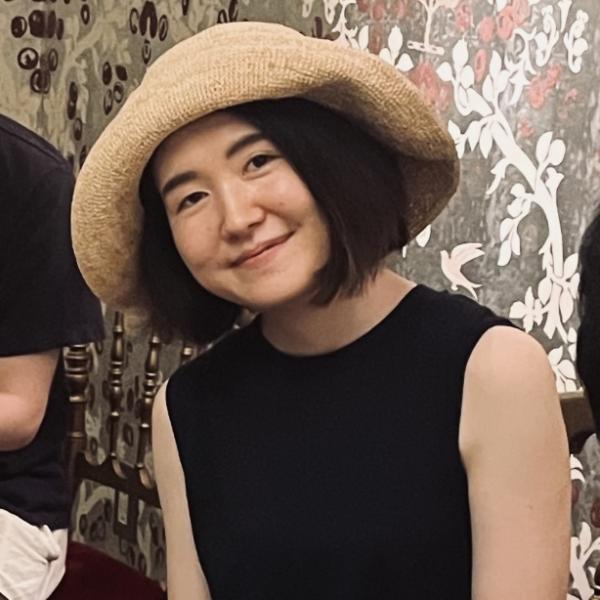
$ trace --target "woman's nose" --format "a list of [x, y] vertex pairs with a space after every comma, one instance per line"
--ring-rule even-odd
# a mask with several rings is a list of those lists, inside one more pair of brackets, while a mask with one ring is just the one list
[[254, 191], [243, 184], [229, 184], [222, 187], [220, 202], [222, 213], [222, 230], [225, 236], [236, 237], [243, 236], [253, 230], [255, 226], [261, 223], [264, 219], [265, 215], [265, 211], [257, 200]]

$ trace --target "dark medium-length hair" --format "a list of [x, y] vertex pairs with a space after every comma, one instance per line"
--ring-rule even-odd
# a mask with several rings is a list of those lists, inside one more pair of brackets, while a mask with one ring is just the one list
[[[314, 304], [327, 304], [338, 294], [357, 294], [377, 271], [386, 255], [406, 244], [408, 236], [403, 212], [406, 192], [404, 188], [396, 154], [348, 118], [311, 101], [297, 98], [258, 101], [224, 109], [254, 126], [277, 147], [309, 189], [326, 223], [331, 251], [327, 263], [316, 275]], [[140, 197], [145, 213], [141, 245], [141, 271], [150, 300], [152, 325], [166, 339], [175, 335], [203, 344], [216, 339], [229, 330], [240, 315], [242, 307], [214, 295], [198, 284], [184, 264], [176, 249], [162, 200], [153, 179], [151, 158], [140, 182]]]
[[581, 276], [579, 288], [579, 303], [580, 325], [578, 334], [576, 364], [579, 375], [587, 391], [596, 425], [596, 431], [600, 435], [600, 207], [584, 234], [580, 249], [580, 258]]

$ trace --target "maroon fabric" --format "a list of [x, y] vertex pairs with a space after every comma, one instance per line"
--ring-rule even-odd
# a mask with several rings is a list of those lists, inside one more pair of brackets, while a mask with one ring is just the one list
[[140, 598], [147, 600], [167, 600], [167, 595], [156, 582], [150, 579], [128, 566], [89, 546], [75, 542], [69, 542], [65, 576], [49, 600], [106, 600], [129, 600]]

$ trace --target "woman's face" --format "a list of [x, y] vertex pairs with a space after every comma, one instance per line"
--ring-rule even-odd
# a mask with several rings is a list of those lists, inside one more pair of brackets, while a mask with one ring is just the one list
[[207, 290], [220, 297], [259, 312], [310, 298], [315, 291], [315, 273], [324, 266], [329, 256], [329, 240], [325, 222], [308, 188], [274, 145], [262, 136], [256, 128], [232, 114], [221, 112], [209, 115], [176, 131], [161, 144], [155, 156], [154, 179], [162, 198], [178, 252], [195, 279]]

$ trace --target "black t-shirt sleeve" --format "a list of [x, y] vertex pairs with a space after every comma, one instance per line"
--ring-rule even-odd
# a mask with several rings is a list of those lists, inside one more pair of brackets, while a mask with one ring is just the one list
[[17, 207], [12, 225], [13, 231], [3, 232], [11, 242], [3, 247], [8, 255], [2, 257], [3, 267], [0, 271], [0, 356], [30, 354], [75, 343], [85, 343], [103, 338], [104, 333], [100, 303], [86, 285], [78, 269], [72, 248], [70, 228], [70, 212], [74, 178], [67, 168], [57, 167], [40, 175], [23, 197], [2, 200], [15, 202]]

